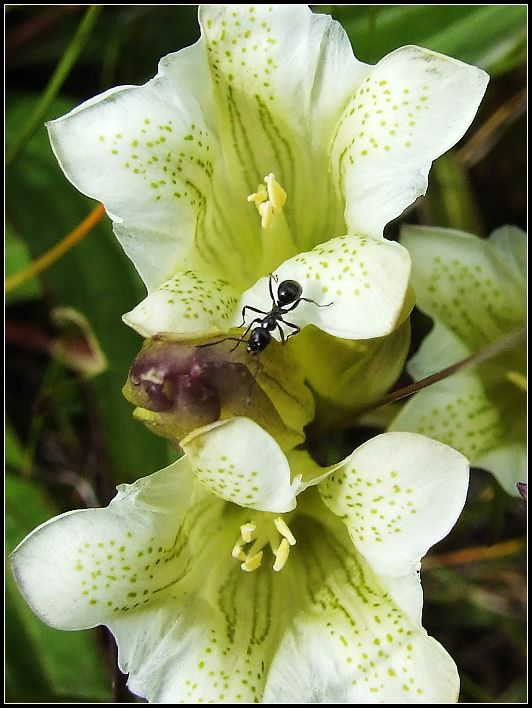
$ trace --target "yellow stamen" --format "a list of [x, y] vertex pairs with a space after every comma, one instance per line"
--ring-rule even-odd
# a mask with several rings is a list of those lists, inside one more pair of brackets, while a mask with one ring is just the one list
[[275, 554], [276, 558], [275, 562], [273, 566], [273, 570], [277, 572], [281, 570], [285, 565], [289, 555], [290, 551], [290, 545], [287, 539], [283, 538]]
[[268, 198], [272, 206], [275, 213], [282, 211], [282, 209], [287, 199], [287, 195], [285, 191], [276, 180], [274, 174], [272, 172], [264, 178], [267, 188]]
[[242, 549], [242, 546], [238, 541], [233, 548], [232, 553], [232, 557], [239, 560], [245, 560], [246, 556]]
[[243, 524], [240, 528], [241, 535], [244, 543], [249, 543], [254, 539], [254, 535], [253, 535], [256, 530], [256, 524], [252, 522], [247, 522], [249, 523]]
[[261, 227], [264, 229], [268, 228], [273, 222], [273, 215], [281, 213], [287, 200], [287, 195], [285, 191], [277, 181], [272, 172], [263, 179], [266, 184], [261, 184], [257, 187], [257, 191], [247, 197], [247, 202], [254, 203], [261, 217]]
[[506, 371], [506, 378], [512, 383], [520, 389], [525, 392], [527, 392], [527, 378], [522, 374], [518, 372], [514, 371]]
[[296, 540], [283, 518], [279, 516], [274, 521], [275, 526], [281, 535], [287, 540], [290, 545], [296, 545]]
[[259, 205], [258, 210], [261, 217], [261, 228], [266, 229], [271, 225], [273, 218], [273, 209], [272, 205], [269, 201]]
[[259, 208], [259, 205], [266, 201], [268, 198], [268, 192], [264, 184], [259, 184], [256, 192], [252, 194], [247, 197], [247, 201], [254, 203], [257, 208]]
[[296, 540], [283, 517], [267, 513], [262, 513], [257, 515], [251, 520], [240, 526], [240, 535], [232, 550], [231, 556], [240, 561], [242, 570], [249, 572], [256, 570], [261, 564], [265, 547], [269, 545], [275, 558], [273, 569], [277, 572], [283, 568], [287, 561], [290, 551], [290, 547], [296, 544]]
[[262, 550], [250, 558], [248, 558], [245, 562], [241, 563], [241, 569], [247, 572], [252, 572], [258, 568], [261, 564], [262, 559], [263, 555], [263, 551]]

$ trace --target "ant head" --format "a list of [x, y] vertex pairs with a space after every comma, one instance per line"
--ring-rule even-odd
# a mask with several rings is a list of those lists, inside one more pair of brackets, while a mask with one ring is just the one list
[[289, 304], [293, 303], [301, 297], [303, 289], [299, 282], [292, 280], [286, 280], [281, 282], [278, 288], [277, 298], [279, 306], [289, 305]]
[[252, 354], [257, 354], [264, 350], [271, 340], [271, 335], [269, 331], [260, 327], [256, 327], [251, 332], [247, 344], [247, 351]]

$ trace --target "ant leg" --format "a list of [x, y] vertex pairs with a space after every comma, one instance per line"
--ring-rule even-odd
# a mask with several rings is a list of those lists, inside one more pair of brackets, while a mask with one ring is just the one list
[[278, 324], [277, 323], [277, 327], [279, 331], [281, 337], [281, 341], [283, 345], [286, 343], [286, 339], [285, 334], [280, 325]]
[[[237, 327], [241, 327], [245, 326], [245, 314], [246, 310], [250, 310], [256, 313], [262, 314], [263, 315], [267, 315], [268, 313], [259, 309], [247, 305], [242, 308], [241, 316], [242, 315], [243, 320], [241, 324]], [[253, 321], [257, 321], [258, 317], [256, 320]]]
[[245, 340], [240, 338], [232, 337], [225, 337], [224, 339], [218, 340], [214, 342], [210, 342], [203, 344], [197, 345], [196, 348], [202, 348], [211, 346], [216, 345], [222, 343], [226, 341], [235, 341], [239, 343], [240, 343]]
[[281, 319], [281, 322], [286, 325], [296, 330], [292, 332], [285, 336], [284, 333], [281, 328], [278, 324], [279, 329], [282, 334], [282, 343], [285, 344], [290, 337], [300, 332], [301, 328], [298, 326], [294, 324]]
[[299, 297], [291, 306], [283, 309], [283, 314], [287, 313], [294, 310], [300, 303], [302, 301], [309, 302], [314, 304], [319, 307], [325, 307], [332, 306], [333, 302], [326, 304], [321, 304], [311, 299], [303, 297]]
[[332, 302], [331, 302], [327, 304], [320, 304], [314, 300], [303, 297], [300, 297], [299, 300], [300, 302], [301, 300], [312, 303], [319, 307], [327, 307], [332, 305], [334, 303]]

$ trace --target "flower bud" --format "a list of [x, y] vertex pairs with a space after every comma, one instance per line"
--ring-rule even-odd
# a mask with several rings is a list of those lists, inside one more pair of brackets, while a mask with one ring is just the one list
[[233, 344], [221, 342], [205, 348], [194, 343], [178, 343], [159, 336], [146, 341], [131, 367], [128, 379], [123, 389], [124, 396], [137, 407], [134, 414], [155, 432], [178, 445], [180, 440], [191, 431], [219, 420], [243, 415], [254, 420], [289, 447], [302, 441], [303, 436], [290, 429], [282, 420], [268, 389], [263, 390], [258, 382], [264, 365], [242, 348], [231, 351]]

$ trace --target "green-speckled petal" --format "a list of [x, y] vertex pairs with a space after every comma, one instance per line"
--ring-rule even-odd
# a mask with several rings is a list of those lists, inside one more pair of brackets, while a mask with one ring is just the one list
[[461, 138], [473, 119], [486, 88], [489, 77], [484, 71], [440, 54], [414, 46], [405, 46], [384, 57], [369, 73], [351, 100], [340, 120], [332, 152], [331, 162], [340, 190], [346, 201], [345, 219], [350, 232], [379, 237], [386, 224], [426, 191], [428, 174], [432, 161], [451, 147]]
[[[278, 285], [284, 280], [294, 280], [301, 284], [303, 297], [315, 302], [302, 301], [282, 318], [300, 328], [311, 324], [332, 335], [347, 339], [367, 339], [386, 335], [395, 328], [402, 310], [408, 287], [410, 271], [410, 259], [407, 251], [394, 242], [355, 236], [345, 236], [332, 239], [308, 252], [300, 254], [286, 261], [275, 270], [276, 282], [272, 283], [275, 295]], [[247, 305], [268, 311], [272, 306], [268, 285], [268, 278], [263, 278], [241, 296], [239, 307]], [[284, 324], [283, 329], [286, 336], [295, 331], [294, 327]], [[247, 315], [247, 323], [258, 315], [252, 313]], [[279, 332], [272, 332], [276, 338], [280, 340]]]
[[[420, 593], [418, 577], [414, 571], [405, 578], [380, 577], [353, 547], [340, 522], [321, 524], [307, 517], [295, 521], [291, 526], [298, 541], [283, 572], [293, 583], [285, 589], [297, 598], [297, 610], [292, 616], [273, 659], [262, 700], [266, 703], [393, 704], [400, 703], [423, 704], [456, 702], [459, 682], [454, 662], [441, 646], [422, 629], [419, 616], [410, 618], [393, 596], [407, 596], [413, 590]], [[284, 599], [289, 607], [293, 599], [287, 594]], [[319, 515], [323, 520], [327, 516], [323, 509]]]
[[186, 460], [182, 458], [177, 463], [131, 485], [121, 485], [117, 495], [107, 508], [67, 512], [38, 527], [13, 552], [11, 562], [19, 587], [33, 611], [51, 626], [69, 630], [86, 628], [109, 623], [119, 615], [129, 616], [163, 600], [170, 588], [179, 587], [193, 567], [193, 550], [203, 537], [220, 533], [219, 518], [223, 505], [195, 484]]
[[[129, 674], [129, 689], [155, 703], [381, 703], [398, 701], [421, 704], [456, 702], [459, 680], [454, 662], [438, 643], [425, 633], [418, 620], [410, 618], [392, 598], [385, 578], [376, 575], [351, 544], [344, 527], [332, 518], [327, 524], [305, 515], [296, 517], [291, 525], [298, 540], [283, 571], [276, 573], [265, 563], [253, 573], [242, 572], [239, 562], [224, 555], [226, 534], [217, 539], [210, 535], [201, 547], [202, 571], [197, 577], [198, 585], [170, 589], [167, 603], [149, 606], [144, 612], [116, 617], [110, 625], [119, 645], [119, 658], [121, 669]], [[237, 527], [248, 517], [227, 511], [227, 525]], [[320, 517], [331, 515], [322, 507]]]
[[133, 310], [122, 317], [124, 321], [143, 336], [148, 337], [163, 333], [183, 339], [220, 334], [228, 329], [235, 313], [238, 300], [238, 292], [229, 282], [198, 271], [184, 271], [176, 274], [148, 296]]
[[[429, 227], [405, 226], [401, 232], [401, 241], [412, 256], [412, 279], [417, 297], [417, 306], [427, 314], [443, 324], [472, 352], [480, 348], [523, 323], [526, 316], [526, 233], [514, 227], [504, 227], [496, 231], [487, 239], [455, 230]], [[439, 370], [441, 363], [439, 357], [433, 361], [433, 371]]]
[[445, 536], [453, 526], [465, 502], [468, 483], [468, 460], [455, 450], [434, 440], [412, 433], [387, 433], [373, 438], [358, 448], [337, 467], [336, 471], [319, 485], [321, 495], [328, 507], [344, 521], [355, 545], [377, 572], [390, 577], [400, 577], [415, 572], [421, 558], [433, 544]]
[[[283, 260], [343, 232], [343, 205], [332, 188], [329, 172], [329, 149], [337, 121], [349, 99], [366, 74], [368, 68], [354, 57], [348, 38], [341, 26], [328, 16], [314, 13], [303, 5], [202, 5], [199, 14], [214, 88], [216, 121], [223, 150], [224, 169], [231, 216], [242, 207], [254, 225], [245, 236], [262, 255], [257, 264], [263, 274], [274, 268]], [[275, 215], [271, 227], [262, 230], [256, 208], [244, 201], [271, 172], [288, 194], [283, 214]]]
[[[462, 232], [447, 229], [407, 226], [402, 229], [402, 241], [412, 255], [412, 281], [418, 297], [417, 306], [435, 320], [434, 327], [408, 365], [409, 373], [418, 380], [458, 362], [509, 332], [526, 325], [526, 234], [514, 227], [502, 227], [486, 239]], [[487, 361], [464, 370], [418, 393], [407, 403], [391, 425], [392, 430], [408, 430], [428, 435], [455, 447], [468, 456], [472, 464], [490, 470], [509, 494], [517, 495], [516, 481], [526, 481], [526, 348], [523, 342]]]
[[181, 441], [197, 480], [213, 494], [225, 500], [250, 509], [281, 513], [292, 510], [296, 505], [295, 497], [301, 488], [301, 478], [297, 477], [292, 481], [288, 460], [275, 439], [252, 420], [244, 417], [238, 417], [225, 421], [216, 423], [197, 430]]

